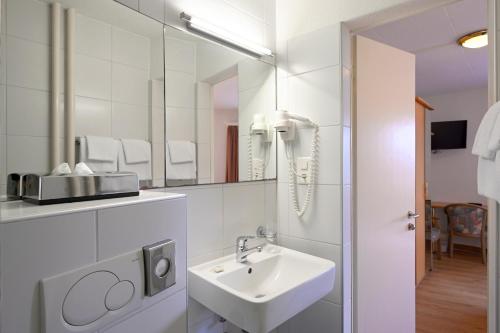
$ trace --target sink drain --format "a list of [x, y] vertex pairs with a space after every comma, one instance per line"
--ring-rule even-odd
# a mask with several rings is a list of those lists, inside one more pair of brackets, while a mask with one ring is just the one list
[[258, 294], [254, 297], [257, 298], [261, 298], [267, 296], [264, 294]]

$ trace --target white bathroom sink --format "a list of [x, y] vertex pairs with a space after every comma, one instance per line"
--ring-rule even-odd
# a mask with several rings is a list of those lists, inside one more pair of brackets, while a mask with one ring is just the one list
[[335, 276], [335, 263], [331, 261], [274, 245], [268, 245], [259, 253], [249, 254], [247, 263], [237, 263], [234, 255], [227, 256], [189, 268], [188, 279], [188, 295], [214, 312], [241, 328], [251, 333], [267, 333], [287, 320], [308, 307], [326, 295], [333, 289]]

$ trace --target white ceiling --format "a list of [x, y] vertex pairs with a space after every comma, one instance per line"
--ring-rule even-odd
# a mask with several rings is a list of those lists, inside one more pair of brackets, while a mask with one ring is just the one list
[[213, 101], [215, 110], [233, 110], [238, 109], [239, 100], [238, 85], [238, 76], [233, 77], [228, 79], [214, 85], [213, 90]]
[[459, 46], [456, 42], [458, 38], [470, 32], [486, 28], [487, 24], [487, 9], [486, 0], [463, 0], [458, 2], [397, 21], [389, 23], [361, 33], [361, 35], [412, 53], [416, 54], [416, 94], [420, 96], [427, 96], [474, 88], [487, 86], [488, 48], [474, 49], [465, 49]]

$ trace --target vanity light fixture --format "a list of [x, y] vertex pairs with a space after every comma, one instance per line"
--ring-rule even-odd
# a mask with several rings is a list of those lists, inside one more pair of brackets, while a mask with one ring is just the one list
[[180, 15], [181, 20], [185, 22], [188, 30], [198, 35], [218, 42], [225, 45], [256, 57], [271, 56], [273, 55], [271, 50], [259, 45], [241, 38], [224, 29], [197, 17], [192, 16], [182, 12]]
[[488, 36], [487, 31], [488, 30], [485, 29], [477, 31], [468, 34], [458, 39], [457, 43], [463, 47], [466, 48], [480, 48], [488, 45]]

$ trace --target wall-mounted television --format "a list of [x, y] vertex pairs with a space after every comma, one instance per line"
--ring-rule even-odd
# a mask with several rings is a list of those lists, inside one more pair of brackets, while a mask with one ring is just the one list
[[456, 121], [431, 122], [431, 150], [461, 149], [466, 148], [467, 138], [467, 120], [460, 120]]

